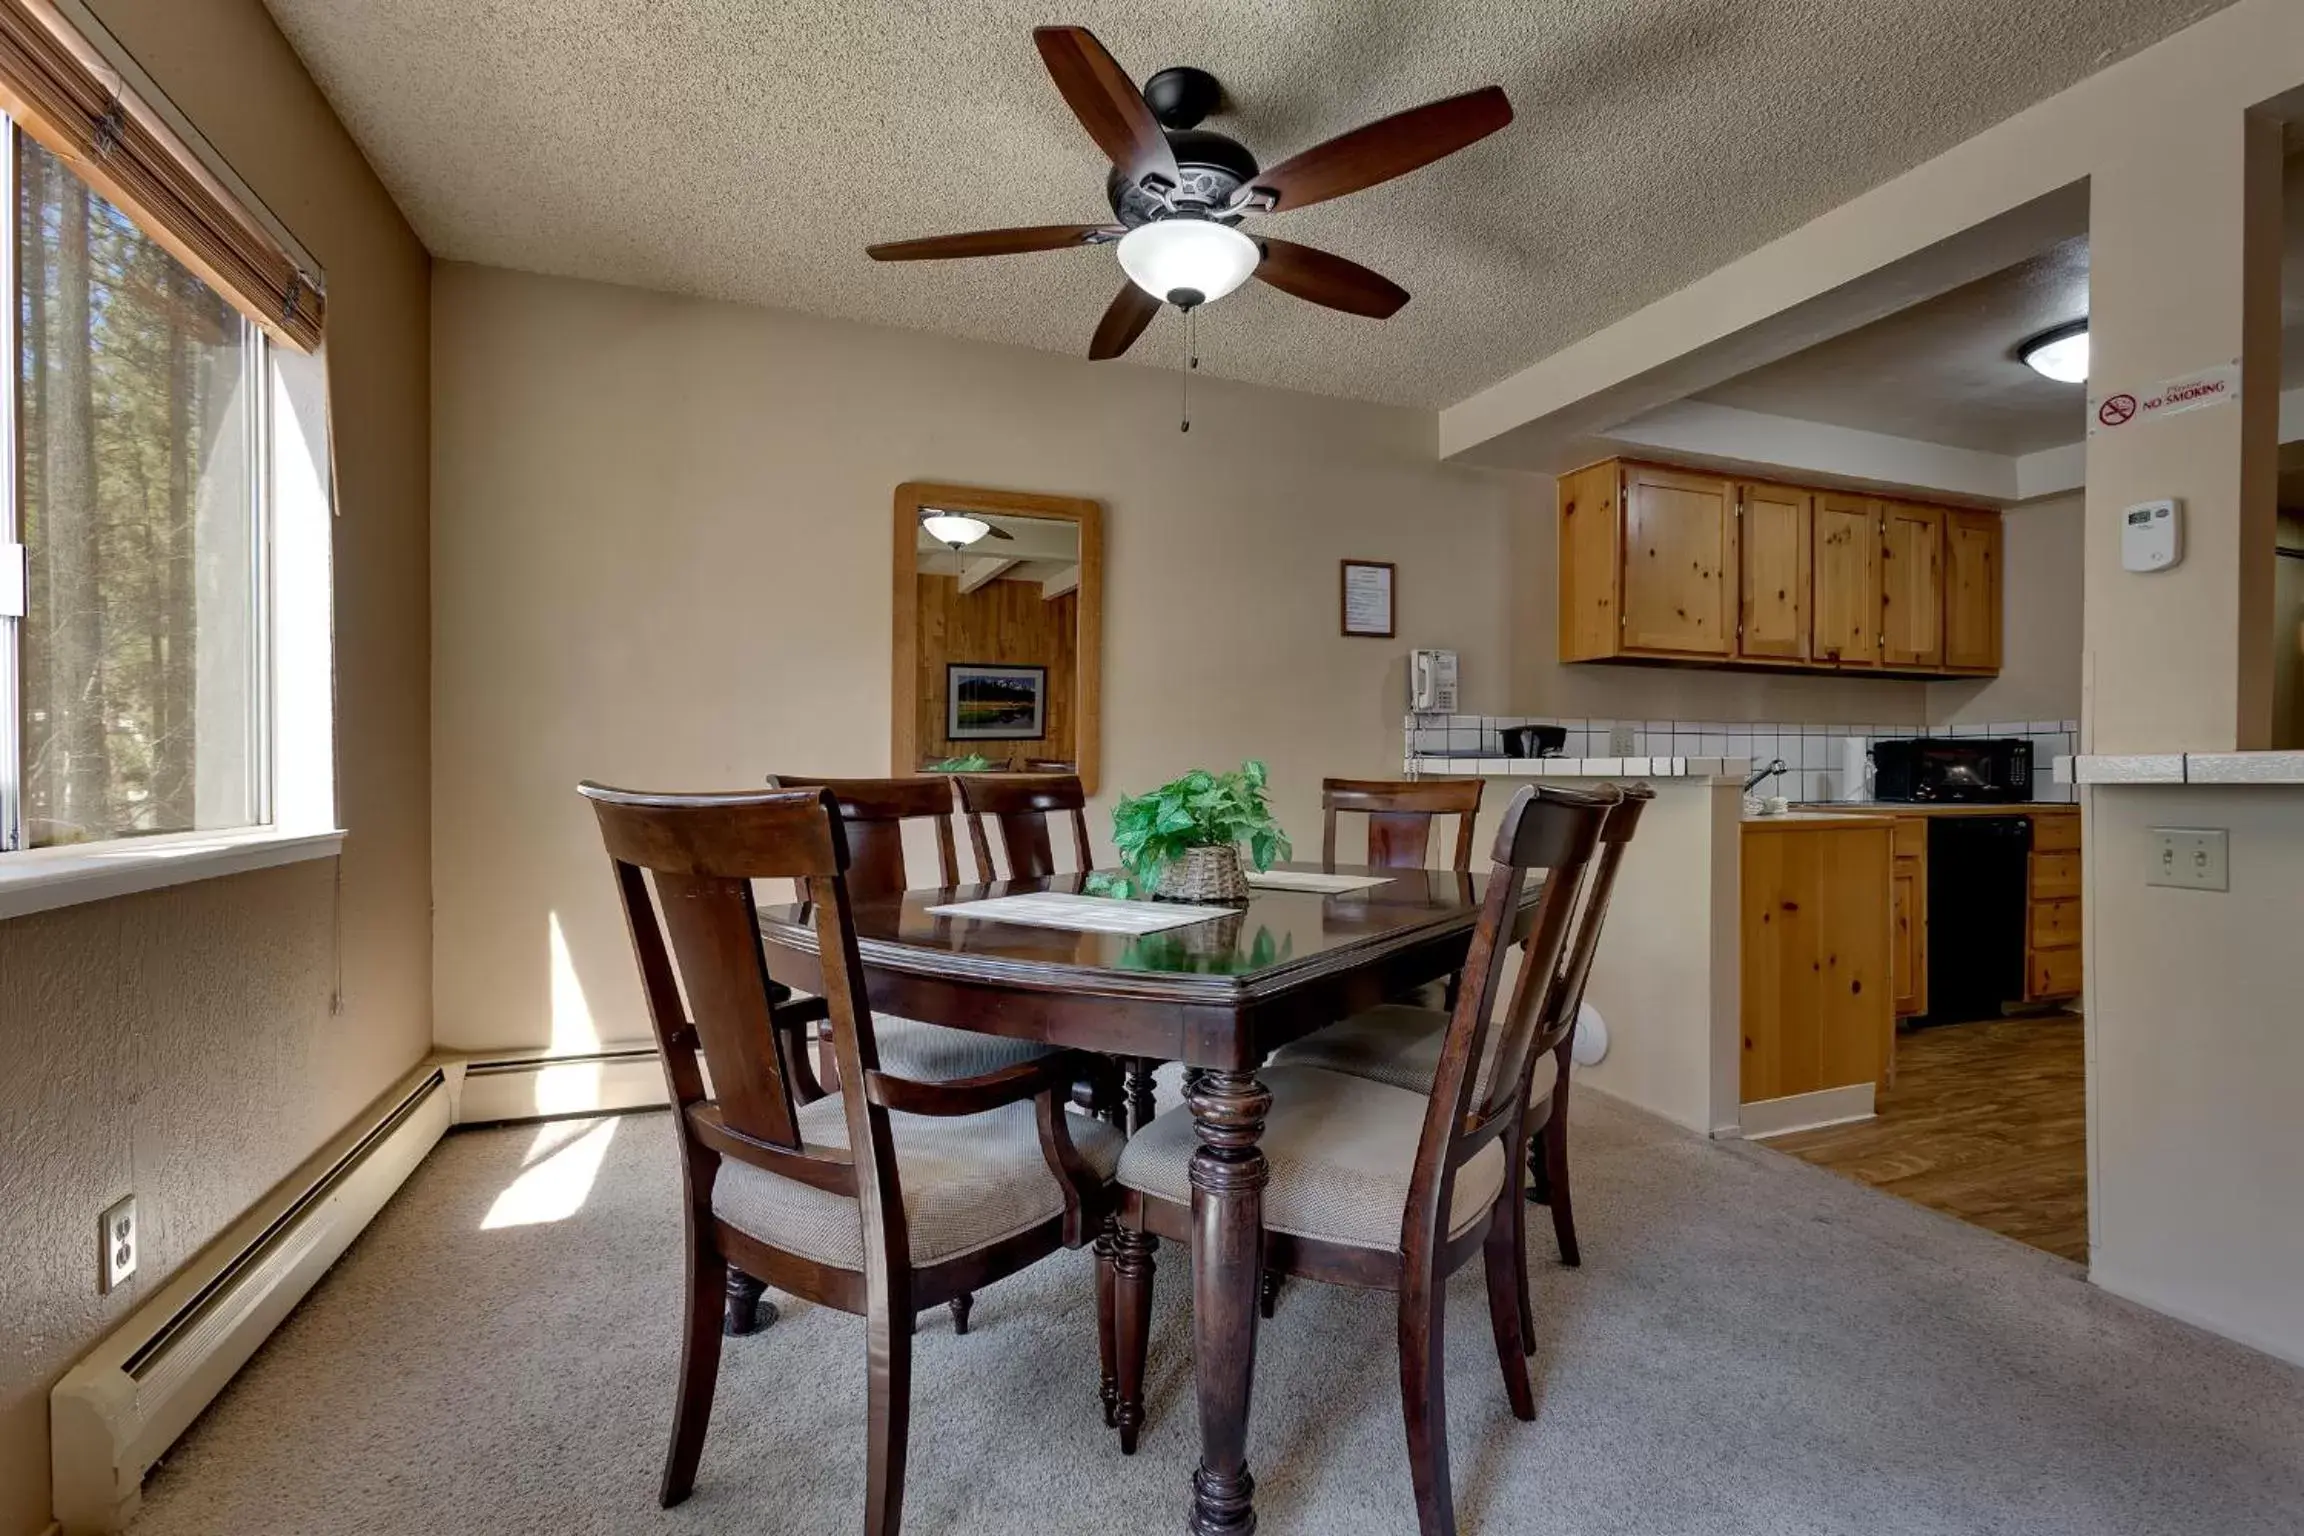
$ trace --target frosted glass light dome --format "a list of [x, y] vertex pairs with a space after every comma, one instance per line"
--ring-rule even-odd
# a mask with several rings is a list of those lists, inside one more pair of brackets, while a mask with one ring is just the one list
[[2044, 333], [2026, 342], [2020, 352], [2021, 360], [2043, 376], [2062, 383], [2085, 383], [2089, 375], [2090, 355], [2090, 340], [2087, 322], [2083, 320]]
[[1203, 218], [1175, 217], [1142, 224], [1120, 239], [1116, 255], [1130, 279], [1147, 293], [1164, 302], [1186, 305], [1213, 302], [1233, 292], [1252, 275], [1262, 256], [1255, 242], [1232, 227]]
[[931, 537], [943, 543], [956, 548], [971, 544], [985, 537], [990, 531], [990, 525], [982, 519], [970, 515], [939, 510], [931, 512], [922, 518], [922, 524]]

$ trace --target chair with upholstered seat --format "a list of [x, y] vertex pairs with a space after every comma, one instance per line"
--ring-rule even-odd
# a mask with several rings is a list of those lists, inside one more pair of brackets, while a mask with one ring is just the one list
[[[660, 1499], [669, 1508], [691, 1492], [709, 1420], [721, 1348], [721, 1298], [732, 1267], [866, 1321], [868, 1388], [866, 1532], [893, 1536], [900, 1524], [908, 1431], [911, 1353], [916, 1311], [1017, 1272], [1062, 1247], [1079, 1247], [1103, 1225], [1122, 1138], [1115, 1129], [1065, 1107], [1083, 1063], [1065, 1052], [962, 1080], [919, 1081], [890, 1070], [878, 1049], [851, 918], [850, 851], [833, 795], [825, 790], [659, 796], [586, 785], [611, 861], [665, 1070], [682, 1154], [686, 1243], [685, 1316], [678, 1396]], [[829, 1023], [842, 1091], [807, 1102], [793, 1090], [778, 1014], [804, 1005], [781, 999], [761, 964], [753, 879], [795, 879], [813, 915], [825, 984], [820, 1006]]]
[[[978, 882], [989, 884], [1001, 879], [1024, 880], [1043, 878], [1057, 873], [1050, 823], [1051, 815], [1064, 815], [1069, 823], [1075, 870], [1086, 871], [1094, 866], [1085, 817], [1086, 796], [1080, 778], [1070, 772], [1034, 772], [1023, 774], [955, 774], [951, 778], [967, 828]], [[998, 829], [1007, 872], [1003, 878], [996, 867], [989, 823]]]
[[[1542, 1139], [1528, 1150], [1531, 1201], [1549, 1206], [1563, 1264], [1580, 1265], [1580, 1250], [1574, 1226], [1567, 1156], [1567, 1103], [1573, 1034], [1619, 866], [1653, 790], [1643, 784], [1630, 787], [1607, 811], [1600, 833], [1599, 850], [1586, 875], [1572, 935], [1543, 1004], [1544, 1030], [1555, 1046], [1531, 1059], [1533, 1078], [1527, 1089], [1528, 1135]], [[1274, 1058], [1277, 1064], [1318, 1067], [1420, 1092], [1431, 1091], [1449, 1023], [1446, 1013], [1402, 1004], [1385, 1004], [1362, 1012], [1283, 1048]], [[1523, 1238], [1523, 1308], [1526, 1312]]]
[[[1444, 1300], [1447, 1277], [1478, 1254], [1484, 1258], [1493, 1336], [1514, 1416], [1535, 1417], [1516, 1280], [1519, 1189], [1508, 1162], [1521, 1145], [1530, 1054], [1545, 1047], [1540, 1005], [1566, 936], [1573, 894], [1610, 800], [1600, 795], [1527, 786], [1507, 807], [1432, 1089], [1421, 1093], [1318, 1068], [1274, 1065], [1259, 1075], [1271, 1099], [1260, 1115], [1268, 1177], [1261, 1194], [1264, 1266], [1292, 1276], [1396, 1293], [1402, 1387], [1410, 1463], [1423, 1536], [1453, 1532], [1443, 1381]], [[1122, 1449], [1132, 1452], [1143, 1421], [1143, 1384], [1157, 1238], [1189, 1242], [1194, 1234], [1192, 1167], [1201, 1158], [1221, 1178], [1222, 1153], [1202, 1145], [1190, 1113], [1173, 1110], [1130, 1138], [1120, 1162], [1121, 1207], [1114, 1265]], [[1503, 961], [1520, 917], [1525, 880], [1534, 867], [1547, 873], [1529, 916], [1524, 971], [1499, 1017]]]
[[[822, 778], [770, 775], [771, 787], [827, 789], [834, 795], [852, 854], [847, 886], [854, 901], [899, 900], [910, 884], [902, 835], [905, 823], [927, 823], [933, 830], [940, 887], [958, 886], [959, 878], [951, 821], [954, 801], [950, 775], [879, 779]], [[926, 1081], [983, 1075], [1047, 1055], [1049, 1046], [885, 1014], [874, 1018], [875, 1039], [885, 1068], [900, 1076]], [[837, 1084], [837, 1066], [828, 1025], [818, 1019], [817, 1072], [826, 1088]], [[964, 1293], [952, 1298], [950, 1308], [956, 1332], [967, 1333], [972, 1297]], [[732, 1297], [732, 1313], [740, 1310], [740, 1301]]]
[[[902, 831], [906, 822], [930, 824], [936, 845], [938, 886], [951, 887], [960, 883], [952, 826], [954, 795], [951, 775], [880, 779], [817, 779], [772, 774], [771, 787], [829, 789], [835, 795], [854, 857], [848, 884], [855, 901], [898, 899], [910, 886]], [[883, 1015], [875, 1020], [882, 1057], [890, 1070], [925, 1080], [979, 1074], [1044, 1054], [1048, 1048], [1036, 1043]], [[829, 1087], [833, 1074], [827, 1038], [819, 1036], [819, 1069]]]
[[1450, 867], [1457, 873], [1469, 872], [1475, 837], [1475, 824], [1484, 791], [1484, 779], [1458, 778], [1397, 781], [1328, 778], [1322, 784], [1323, 833], [1322, 866], [1332, 872], [1336, 867], [1339, 813], [1363, 813], [1368, 816], [1366, 865], [1376, 868], [1425, 868], [1434, 822], [1441, 815], [1456, 815], [1456, 835]]

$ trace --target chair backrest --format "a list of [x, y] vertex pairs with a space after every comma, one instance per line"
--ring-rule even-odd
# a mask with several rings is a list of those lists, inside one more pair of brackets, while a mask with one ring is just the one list
[[1428, 859], [1431, 825], [1436, 815], [1457, 815], [1457, 835], [1451, 867], [1460, 874], [1470, 870], [1475, 824], [1484, 788], [1484, 779], [1462, 778], [1404, 781], [1324, 779], [1322, 867], [1335, 870], [1338, 813], [1355, 812], [1368, 814], [1367, 866], [1379, 868], [1424, 868]]
[[[1442, 1239], [1456, 1171], [1485, 1145], [1518, 1125], [1547, 1002], [1551, 1003], [1577, 891], [1608, 812], [1622, 793], [1610, 786], [1593, 792], [1524, 785], [1508, 805], [1495, 840], [1486, 888], [1434, 1081], [1403, 1221], [1403, 1249], [1428, 1251]], [[1513, 944], [1527, 875], [1540, 868], [1545, 880], [1527, 924], [1522, 963], [1508, 1004], [1496, 1018], [1505, 955]], [[1484, 1089], [1477, 1086], [1477, 1062], [1492, 1060]]]
[[1050, 813], [1069, 813], [1077, 870], [1086, 871], [1094, 866], [1085, 817], [1086, 796], [1079, 777], [1068, 774], [954, 775], [954, 785], [966, 822], [978, 880], [987, 884], [1001, 878], [996, 872], [986, 825], [988, 817], [999, 826], [1010, 879], [1042, 878], [1056, 873], [1049, 826]]
[[903, 822], [924, 819], [933, 822], [941, 887], [957, 886], [959, 879], [951, 819], [953, 804], [952, 776], [942, 774], [896, 778], [809, 778], [771, 774], [771, 787], [827, 789], [834, 795], [839, 816], [844, 823], [851, 860], [847, 880], [851, 896], [870, 899], [900, 894], [909, 888], [902, 838]]
[[[866, 1197], [858, 1172], [887, 1173], [878, 1205], [896, 1190], [884, 1109], [847, 1094], [851, 1155], [826, 1156], [803, 1149], [790, 1073], [779, 1049], [781, 1010], [820, 1006], [830, 1018], [843, 1082], [862, 1082], [878, 1062], [844, 874], [850, 865], [847, 841], [831, 794], [821, 789], [712, 794], [650, 794], [585, 783], [579, 787], [594, 807], [612, 866], [684, 1142], [840, 1193]], [[819, 939], [823, 1003], [787, 1003], [764, 967], [752, 881], [792, 878], [810, 905]], [[707, 1101], [698, 1052], [711, 1074], [712, 1098]]]
[[1646, 805], [1656, 797], [1653, 789], [1643, 782], [1621, 789], [1622, 797], [1608, 809], [1600, 831], [1598, 854], [1587, 873], [1582, 900], [1545, 1013], [1545, 1022], [1535, 1047], [1537, 1053], [1557, 1049], [1563, 1057], [1559, 1066], [1564, 1077], [1568, 1066], [1566, 1059], [1607, 912], [1616, 873]]

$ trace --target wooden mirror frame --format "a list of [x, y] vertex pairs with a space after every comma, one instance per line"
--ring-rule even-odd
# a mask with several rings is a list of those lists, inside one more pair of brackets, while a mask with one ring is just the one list
[[892, 773], [909, 776], [918, 772], [919, 667], [918, 524], [924, 507], [1077, 523], [1080, 549], [1076, 646], [1075, 754], [1083, 787], [1091, 795], [1098, 790], [1101, 760], [1101, 646], [1103, 579], [1102, 504], [1097, 500], [915, 481], [897, 486], [893, 503]]

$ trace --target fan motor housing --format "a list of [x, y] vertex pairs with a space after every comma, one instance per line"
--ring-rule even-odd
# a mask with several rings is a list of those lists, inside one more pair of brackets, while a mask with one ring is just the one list
[[[1180, 185], [1171, 196], [1176, 203], [1210, 209], [1220, 208], [1255, 177], [1259, 168], [1254, 156], [1237, 141], [1212, 131], [1199, 129], [1163, 130], [1179, 166]], [[1116, 168], [1107, 178], [1108, 199], [1118, 221], [1130, 229], [1165, 214], [1162, 204]], [[1225, 223], [1237, 223], [1237, 215], [1222, 218]]]

